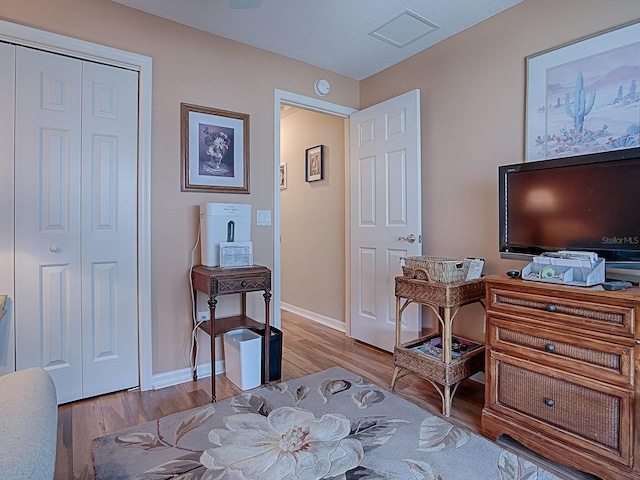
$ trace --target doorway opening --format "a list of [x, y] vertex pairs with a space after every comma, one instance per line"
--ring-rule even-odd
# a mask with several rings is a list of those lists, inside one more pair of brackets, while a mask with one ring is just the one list
[[345, 119], [338, 116], [285, 105], [281, 113], [281, 171], [282, 179], [280, 193], [281, 243], [281, 278], [282, 308], [343, 332], [345, 331], [345, 168]]
[[[274, 246], [273, 287], [274, 325], [279, 328], [281, 324], [282, 286], [282, 223], [280, 176], [280, 166], [282, 155], [281, 133], [282, 106], [305, 110], [303, 113], [320, 113], [343, 119], [343, 135], [344, 142], [343, 151], [335, 151], [335, 155], [344, 158], [346, 163], [348, 156], [348, 117], [357, 110], [328, 102], [283, 91], [276, 90], [274, 105], [274, 126], [275, 132], [274, 151], [274, 191], [273, 242]], [[300, 178], [300, 170], [287, 164], [287, 189], [293, 189], [293, 170], [298, 173], [295, 181], [307, 192], [312, 194], [309, 198], [313, 198], [313, 183]], [[325, 173], [339, 174], [344, 183], [346, 176], [346, 170], [343, 165], [333, 165], [329, 167], [325, 166]], [[313, 271], [307, 271], [304, 265], [298, 265], [297, 268], [301, 279], [313, 275]], [[314, 318], [325, 323], [332, 323], [332, 327], [340, 326], [331, 321], [330, 316], [325, 317], [321, 315]], [[320, 190], [322, 183], [329, 181], [326, 177], [318, 183], [315, 189], [316, 193]], [[332, 252], [316, 252], [320, 256], [329, 254]], [[341, 228], [346, 230], [347, 218]], [[345, 327], [348, 335], [348, 322], [345, 322]], [[345, 255], [346, 248], [343, 243], [342, 248]], [[344, 193], [346, 198], [347, 187], [344, 187]], [[341, 312], [340, 318], [345, 316], [345, 312]], [[336, 168], [340, 168], [341, 172], [336, 172]], [[315, 143], [306, 147], [314, 147]], [[327, 168], [334, 168], [331, 172]], [[298, 161], [303, 163], [304, 158]], [[301, 155], [305, 154], [304, 150]]]

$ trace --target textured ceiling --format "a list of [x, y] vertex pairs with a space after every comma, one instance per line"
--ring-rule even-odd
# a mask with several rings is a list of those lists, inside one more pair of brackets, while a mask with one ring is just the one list
[[[358, 80], [366, 78], [411, 56], [524, 0], [263, 0], [258, 8], [231, 8], [228, 0], [112, 0], [112, 1], [243, 43], [291, 58]], [[378, 36], [372, 34], [380, 29]], [[379, 37], [394, 37], [387, 40]]]

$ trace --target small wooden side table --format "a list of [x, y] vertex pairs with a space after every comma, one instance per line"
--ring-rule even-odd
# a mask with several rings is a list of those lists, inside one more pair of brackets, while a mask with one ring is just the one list
[[[404, 368], [429, 381], [439, 393], [443, 402], [442, 411], [444, 416], [450, 416], [451, 403], [459, 382], [482, 370], [484, 363], [484, 346], [468, 352], [456, 358], [452, 358], [452, 322], [462, 306], [479, 301], [483, 303], [485, 295], [485, 287], [482, 279], [448, 284], [413, 279], [399, 275], [395, 280], [396, 312], [396, 340], [394, 352], [394, 361], [395, 367], [391, 383], [392, 391], [400, 371]], [[413, 302], [428, 306], [433, 310], [440, 324], [440, 334], [420, 338], [401, 345], [401, 317], [405, 309]], [[440, 335], [442, 357], [438, 358], [419, 351], [414, 348]]]
[[[199, 324], [199, 328], [210, 336], [211, 363], [212, 401], [216, 402], [215, 383], [215, 337], [237, 328], [250, 327], [264, 329], [263, 358], [265, 376], [264, 383], [269, 383], [270, 331], [271, 270], [266, 267], [257, 265], [245, 267], [232, 268], [210, 267], [199, 265], [192, 268], [193, 297], [195, 306], [197, 301], [197, 291], [207, 294], [210, 314], [210, 319]], [[217, 296], [230, 294], [241, 294], [241, 311], [240, 315], [221, 318], [216, 318]], [[265, 306], [265, 320], [264, 324], [246, 316], [246, 293], [256, 291], [263, 291]], [[192, 353], [193, 379], [197, 381], [196, 353], [195, 348]]]

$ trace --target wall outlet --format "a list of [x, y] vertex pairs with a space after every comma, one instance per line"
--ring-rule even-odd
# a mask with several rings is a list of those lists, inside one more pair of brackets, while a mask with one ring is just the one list
[[209, 320], [210, 318], [210, 312], [208, 311], [201, 311], [197, 313], [197, 320], [200, 321]]

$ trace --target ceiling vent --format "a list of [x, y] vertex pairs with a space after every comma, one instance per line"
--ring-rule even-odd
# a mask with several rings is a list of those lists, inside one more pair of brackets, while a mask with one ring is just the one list
[[430, 22], [409, 10], [407, 10], [369, 34], [392, 45], [401, 48], [418, 39], [439, 28], [438, 26]]

